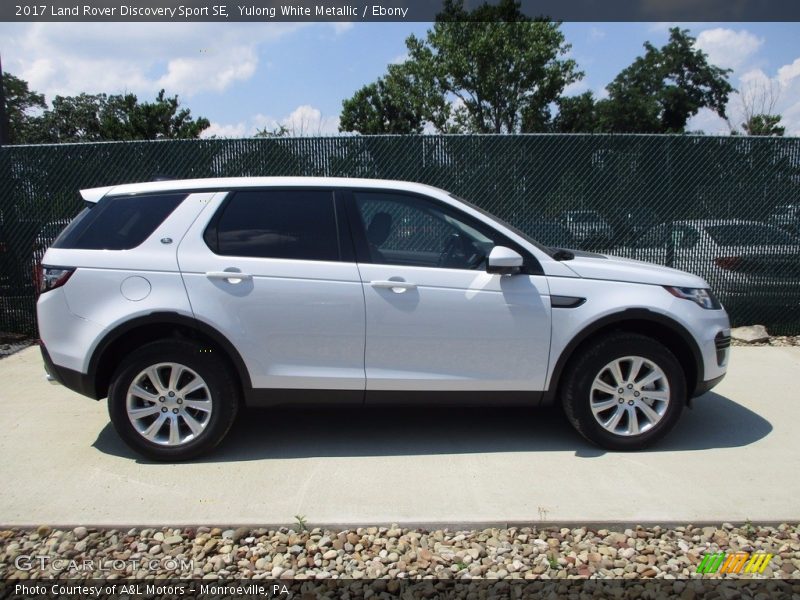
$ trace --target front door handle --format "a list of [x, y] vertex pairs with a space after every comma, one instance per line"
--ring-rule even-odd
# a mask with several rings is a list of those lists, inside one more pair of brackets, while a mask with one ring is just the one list
[[376, 281], [371, 281], [370, 284], [373, 288], [385, 289], [389, 289], [396, 293], [403, 293], [407, 291], [416, 289], [416, 284], [404, 281], [386, 280], [378, 280]]
[[236, 271], [210, 271], [205, 273], [206, 278], [214, 280], [223, 279], [228, 281], [228, 283], [237, 284], [247, 280], [252, 280], [253, 276], [250, 274], [243, 273]]

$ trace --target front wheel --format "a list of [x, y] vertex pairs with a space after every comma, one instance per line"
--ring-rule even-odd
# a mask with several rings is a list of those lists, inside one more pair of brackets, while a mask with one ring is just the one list
[[566, 415], [575, 428], [590, 441], [602, 447], [613, 450], [637, 450], [647, 447], [663, 437], [676, 424], [686, 400], [686, 382], [682, 368], [670, 350], [652, 338], [633, 333], [617, 333], [591, 343], [571, 363], [564, 375], [561, 398]]
[[158, 460], [185, 460], [211, 450], [221, 441], [230, 428], [237, 413], [238, 403], [237, 387], [226, 365], [220, 363], [202, 346], [184, 341], [171, 340], [151, 343], [130, 354], [118, 368], [112, 379], [108, 397], [109, 416], [118, 434], [132, 449], [150, 458]]

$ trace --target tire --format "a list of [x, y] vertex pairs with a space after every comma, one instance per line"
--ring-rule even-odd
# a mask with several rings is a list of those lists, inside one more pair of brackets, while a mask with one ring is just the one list
[[[238, 385], [229, 368], [200, 345], [183, 340], [165, 340], [148, 344], [133, 352], [124, 359], [112, 377], [108, 395], [108, 408], [111, 421], [118, 434], [129, 447], [147, 458], [162, 461], [181, 461], [196, 457], [211, 450], [221, 442], [234, 422], [239, 404]], [[129, 410], [140, 411], [129, 417]]]
[[[568, 365], [561, 386], [562, 405], [568, 419], [578, 432], [591, 442], [606, 449], [624, 451], [643, 449], [662, 439], [676, 423], [687, 400], [686, 378], [679, 362], [670, 350], [653, 338], [637, 334], [620, 332], [595, 340], [584, 346]], [[638, 371], [630, 381], [631, 372], [638, 366]]]

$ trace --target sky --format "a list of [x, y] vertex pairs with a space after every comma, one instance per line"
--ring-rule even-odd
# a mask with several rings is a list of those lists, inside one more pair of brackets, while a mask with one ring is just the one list
[[[336, 134], [343, 100], [384, 73], [388, 64], [405, 59], [405, 38], [411, 34], [423, 37], [431, 24], [417, 23], [0, 23], [0, 53], [3, 69], [27, 81], [50, 101], [55, 95], [134, 92], [141, 99], [152, 99], [162, 87], [170, 95], [178, 95], [183, 105], [212, 122], [205, 135], [246, 138], [262, 128], [288, 127], [295, 135]], [[732, 69], [731, 82], [736, 89], [770, 89], [776, 99], [776, 106], [789, 135], [800, 135], [800, 23], [598, 23], [566, 23], [561, 25], [573, 57], [586, 76], [566, 91], [570, 95], [590, 90], [602, 98], [607, 84], [642, 52], [645, 40], [659, 46], [667, 41], [669, 26], [687, 27], [714, 64]], [[689, 129], [718, 134], [729, 134], [729, 125], [710, 111], [703, 111], [689, 122]], [[727, 109], [735, 125], [741, 123], [742, 99], [734, 95]]]

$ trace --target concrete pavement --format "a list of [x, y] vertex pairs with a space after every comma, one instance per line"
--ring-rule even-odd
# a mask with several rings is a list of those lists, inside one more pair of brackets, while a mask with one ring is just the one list
[[141, 460], [123, 445], [108, 422], [105, 402], [96, 402], [45, 382], [38, 349], [34, 347], [0, 361], [0, 525], [276, 525], [294, 523], [294, 515], [304, 515], [310, 526], [342, 524], [471, 525], [494, 523], [692, 523], [800, 521], [800, 436], [797, 428], [800, 421], [800, 348], [734, 348], [729, 375], [714, 391], [696, 400], [666, 440], [653, 450], [637, 453], [609, 453], [590, 446], [572, 430], [558, 412], [517, 409], [291, 409], [247, 411], [239, 419], [226, 442], [211, 455], [195, 463], [157, 464]]

